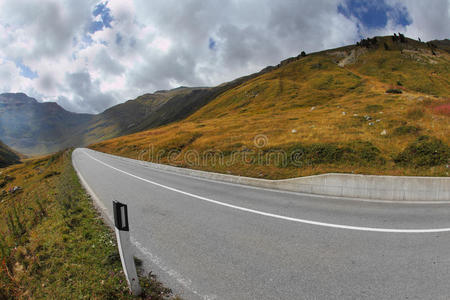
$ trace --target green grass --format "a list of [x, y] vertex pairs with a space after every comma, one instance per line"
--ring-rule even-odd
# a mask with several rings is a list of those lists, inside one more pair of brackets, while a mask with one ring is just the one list
[[[2, 170], [3, 181], [7, 177], [6, 187], [21, 186], [20, 190], [14, 193], [4, 192], [0, 194], [0, 260], [1, 264], [0, 281], [0, 298], [67, 299], [131, 299], [123, 273], [114, 234], [105, 224], [94, 208], [91, 200], [80, 185], [78, 178], [71, 164], [71, 154], [69, 150], [36, 160], [29, 160], [24, 164]], [[141, 298], [150, 299], [166, 299], [171, 296], [171, 291], [163, 286], [151, 275], [139, 278], [146, 294]]]
[[444, 143], [440, 140], [433, 137], [425, 136], [421, 136], [415, 141], [408, 145], [408, 147], [398, 155], [395, 159], [396, 163], [404, 165], [410, 165], [418, 167], [431, 167], [444, 164], [450, 164], [450, 147]]
[[413, 134], [418, 134], [421, 130], [421, 128], [414, 126], [407, 126], [403, 125], [396, 128], [395, 127], [393, 134], [399, 136]]

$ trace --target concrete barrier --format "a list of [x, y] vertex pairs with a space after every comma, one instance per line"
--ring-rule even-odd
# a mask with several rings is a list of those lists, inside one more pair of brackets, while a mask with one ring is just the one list
[[311, 176], [280, 180], [270, 180], [208, 172], [176, 167], [121, 157], [121, 159], [130, 161], [147, 167], [195, 177], [266, 188], [297, 192], [341, 197], [396, 201], [446, 201], [450, 202], [450, 177], [429, 177], [407, 176], [385, 176], [330, 173], [321, 175]]

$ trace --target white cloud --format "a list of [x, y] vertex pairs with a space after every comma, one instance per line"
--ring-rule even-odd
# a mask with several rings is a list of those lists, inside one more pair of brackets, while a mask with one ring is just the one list
[[[112, 105], [151, 91], [183, 85], [199, 86], [214, 85], [257, 71], [268, 65], [276, 64], [282, 59], [299, 54], [303, 50], [310, 52], [352, 43], [359, 39], [357, 20], [345, 17], [336, 10], [340, 0], [287, 0], [275, 1], [265, 0], [231, 1], [175, 0], [136, 1], [111, 0], [106, 3], [112, 17], [111, 27], [89, 33], [91, 22], [101, 21], [100, 15], [94, 17], [92, 13], [99, 1], [19, 0], [14, 1], [0, 0], [0, 92], [21, 91], [46, 101], [57, 101], [67, 109], [83, 112], [99, 112]], [[449, 37], [449, 0], [417, 1], [386, 0], [392, 5], [405, 5], [413, 23], [403, 27], [394, 22], [395, 16], [391, 15], [385, 28], [374, 30], [363, 28], [366, 34], [390, 34], [394, 31], [401, 31], [414, 38], [420, 37], [424, 40]], [[40, 76], [33, 80], [21, 76], [19, 68], [14, 64], [17, 59], [34, 71]], [[209, 48], [210, 38], [216, 43], [214, 49]]]
[[401, 2], [406, 6], [413, 21], [414, 22], [406, 27], [406, 35], [410, 36], [414, 38], [421, 37], [422, 40], [429, 40], [450, 38], [450, 0], [439, 0], [421, 1], [407, 0]]

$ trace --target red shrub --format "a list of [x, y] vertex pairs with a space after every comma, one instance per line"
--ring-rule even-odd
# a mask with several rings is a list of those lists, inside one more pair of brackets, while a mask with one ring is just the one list
[[443, 115], [450, 116], [450, 103], [445, 103], [447, 104], [443, 104], [433, 107], [433, 111], [434, 113]]

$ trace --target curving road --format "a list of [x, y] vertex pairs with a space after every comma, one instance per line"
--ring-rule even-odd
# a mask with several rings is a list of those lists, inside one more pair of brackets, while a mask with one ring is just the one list
[[145, 163], [85, 149], [76, 149], [73, 154], [73, 163], [80, 176], [108, 217], [112, 217], [112, 200], [117, 200], [128, 204], [132, 240], [148, 267], [185, 299], [448, 299], [450, 294], [450, 204], [437, 203], [433, 204], [389, 203], [340, 199], [257, 188], [202, 179], [154, 169]]

